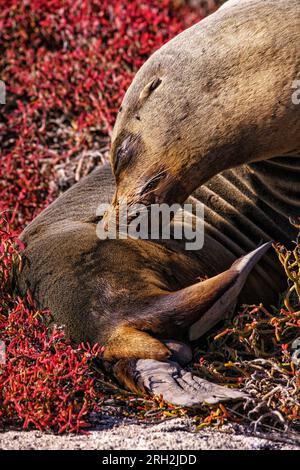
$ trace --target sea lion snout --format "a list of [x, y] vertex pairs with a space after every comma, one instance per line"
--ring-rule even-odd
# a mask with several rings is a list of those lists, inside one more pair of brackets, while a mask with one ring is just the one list
[[110, 222], [116, 223], [117, 228], [119, 228], [119, 219], [120, 207], [127, 212], [125, 221], [129, 224], [143, 208], [149, 217], [148, 223], [151, 223], [150, 211], [152, 205], [160, 205], [162, 204], [171, 206], [172, 204], [181, 203], [188, 198], [189, 192], [180, 182], [175, 174], [162, 168], [154, 173], [143, 175], [135, 187], [129, 184], [127, 188], [122, 191], [122, 187], [116, 191], [110, 207], [104, 215], [104, 229], [107, 230]]

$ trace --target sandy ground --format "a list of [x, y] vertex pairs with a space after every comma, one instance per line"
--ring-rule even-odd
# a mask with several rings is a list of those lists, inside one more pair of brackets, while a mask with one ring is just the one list
[[136, 424], [131, 424], [123, 420], [117, 421], [114, 417], [114, 421], [110, 419], [99, 428], [88, 435], [73, 435], [59, 436], [36, 431], [23, 432], [19, 431], [8, 431], [0, 434], [0, 446], [2, 450], [56, 449], [69, 450], [74, 449], [89, 450], [218, 450], [222, 449], [235, 450], [241, 449], [254, 450], [300, 450], [300, 445], [292, 445], [288, 443], [282, 443], [248, 435], [242, 427], [229, 425], [218, 430], [207, 428], [199, 431], [189, 418], [179, 418], [154, 425]]

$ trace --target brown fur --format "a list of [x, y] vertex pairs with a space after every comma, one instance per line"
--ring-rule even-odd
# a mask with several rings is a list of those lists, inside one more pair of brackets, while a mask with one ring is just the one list
[[144, 332], [135, 328], [128, 326], [120, 326], [115, 329], [112, 335], [109, 339], [104, 355], [104, 359], [111, 361], [116, 359], [120, 359], [120, 357], [138, 359], [147, 359], [145, 358], [160, 360], [164, 360], [170, 357], [171, 353], [163, 343]]

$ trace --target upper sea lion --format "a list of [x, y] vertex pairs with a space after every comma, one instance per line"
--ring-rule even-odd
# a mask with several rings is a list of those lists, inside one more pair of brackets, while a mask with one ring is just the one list
[[[214, 225], [219, 214], [224, 215], [235, 199], [241, 208], [236, 212], [249, 213], [259, 222], [245, 224], [237, 239], [237, 245], [244, 248], [242, 239], [245, 235], [252, 241], [258, 237], [254, 227], [263, 228], [267, 239], [274, 238], [285, 242], [296, 233], [289, 225], [288, 217], [300, 215], [300, 186], [299, 182], [300, 160], [300, 106], [296, 88], [300, 78], [300, 0], [229, 0], [216, 12], [174, 38], [153, 54], [138, 71], [122, 102], [112, 135], [111, 162], [117, 186], [112, 205], [114, 209], [126, 199], [128, 204], [181, 203], [199, 187], [226, 170], [225, 177], [221, 183], [219, 177], [206, 188], [212, 188], [218, 201], [215, 211], [207, 192], [203, 195], [205, 204], [215, 212]], [[230, 232], [238, 225], [232, 216]], [[203, 191], [196, 195], [201, 200]], [[243, 170], [235, 170], [243, 164]]]

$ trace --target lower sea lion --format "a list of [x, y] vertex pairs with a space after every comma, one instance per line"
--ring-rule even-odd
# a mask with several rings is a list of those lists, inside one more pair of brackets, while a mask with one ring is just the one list
[[[146, 391], [156, 394], [162, 394], [166, 400], [178, 405], [197, 406], [203, 402], [214, 403], [219, 401], [240, 399], [244, 396], [241, 392], [218, 386], [198, 377], [194, 377], [182, 367], [191, 360], [191, 346], [226, 314], [237, 300], [253, 302], [267, 300], [272, 285], [276, 285], [276, 269], [270, 269], [270, 261], [266, 255], [254, 269], [255, 273], [249, 275], [250, 271], [269, 248], [269, 244], [263, 245], [238, 260], [216, 240], [207, 235], [203, 249], [196, 251], [185, 251], [184, 240], [99, 239], [96, 232], [99, 218], [96, 214], [99, 205], [110, 201], [115, 188], [114, 178], [109, 165], [95, 171], [64, 193], [27, 226], [20, 237], [25, 246], [22, 255], [22, 268], [16, 279], [18, 290], [22, 293], [29, 290], [38, 308], [50, 308], [56, 323], [66, 325], [67, 333], [77, 342], [88, 341], [92, 344], [97, 342], [106, 347], [104, 355], [105, 363], [122, 385], [136, 392]], [[171, 224], [174, 228], [177, 222], [176, 217]], [[205, 275], [209, 278], [199, 282]], [[275, 288], [273, 294], [278, 296]]]

